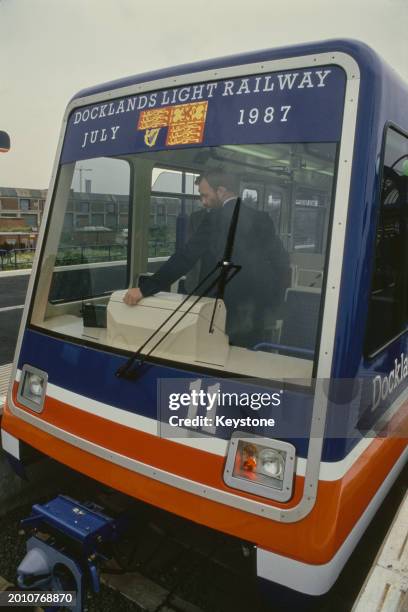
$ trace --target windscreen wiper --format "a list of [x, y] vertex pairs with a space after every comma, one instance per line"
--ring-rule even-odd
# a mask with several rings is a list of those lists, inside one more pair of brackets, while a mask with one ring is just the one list
[[[217, 302], [223, 297], [226, 285], [240, 270], [241, 266], [235, 265], [230, 261], [234, 243], [240, 207], [241, 199], [238, 198], [235, 205], [230, 225], [223, 259], [218, 262], [214, 267], [193, 289], [177, 307], [160, 325], [129, 359], [126, 363], [117, 370], [115, 374], [119, 378], [123, 377], [129, 379], [137, 379], [140, 373], [142, 367], [146, 360], [201, 299], [217, 286], [217, 294], [210, 325], [209, 333], [213, 333], [213, 324]], [[141, 354], [145, 348], [181, 308], [193, 295], [197, 295], [195, 299], [168, 330], [163, 335], [151, 349], [145, 354]], [[218, 275], [202, 293], [196, 294], [218, 269], [220, 271]], [[134, 363], [137, 362], [137, 368], [132, 370]]]
[[224, 256], [220, 263], [221, 269], [217, 284], [217, 292], [213, 310], [209, 329], [209, 333], [213, 333], [214, 329], [213, 325], [217, 306], [219, 300], [224, 298], [225, 288], [227, 284], [239, 271], [242, 268], [232, 263], [232, 256], [241, 203], [241, 198], [238, 197], [235, 204], [232, 216], [227, 239], [225, 247]]

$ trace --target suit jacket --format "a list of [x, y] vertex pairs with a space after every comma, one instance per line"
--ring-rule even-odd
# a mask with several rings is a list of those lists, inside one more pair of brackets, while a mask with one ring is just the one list
[[[267, 310], [275, 312], [283, 299], [285, 290], [290, 282], [289, 258], [276, 234], [273, 223], [268, 214], [241, 204], [232, 254], [232, 262], [242, 268], [225, 288], [224, 300], [227, 310], [227, 331], [231, 343], [251, 347], [262, 339], [263, 313]], [[235, 202], [230, 199], [223, 208], [212, 209], [203, 216], [198, 228], [185, 245], [168, 259], [153, 276], [140, 278], [139, 286], [144, 296], [148, 296], [163, 290], [189, 271], [199, 261], [201, 281], [223, 258]], [[200, 289], [200, 294], [217, 276], [217, 271]], [[216, 288], [206, 295], [216, 296]]]

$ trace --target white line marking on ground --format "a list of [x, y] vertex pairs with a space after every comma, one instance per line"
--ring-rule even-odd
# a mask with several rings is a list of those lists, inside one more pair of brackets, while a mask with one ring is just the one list
[[6, 307], [0, 308], [0, 313], [8, 311], [11, 311], [17, 309], [22, 309], [24, 308], [24, 304], [22, 305], [18, 305]]

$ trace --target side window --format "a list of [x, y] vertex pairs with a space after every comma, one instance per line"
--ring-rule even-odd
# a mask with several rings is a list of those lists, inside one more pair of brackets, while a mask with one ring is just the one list
[[244, 204], [252, 208], [257, 209], [259, 208], [259, 196], [257, 188], [245, 187], [242, 192], [242, 200]]
[[408, 138], [390, 128], [387, 133], [386, 138], [382, 176], [380, 209], [376, 237], [376, 246], [366, 342], [367, 353], [372, 354], [406, 329], [408, 318], [408, 179]]
[[130, 206], [130, 167], [128, 161], [109, 158], [96, 158], [77, 163], [73, 171], [67, 203], [59, 206], [61, 211], [65, 208], [59, 241], [55, 241], [53, 256], [55, 260], [49, 295], [49, 302], [54, 303], [83, 299], [105, 294], [125, 287], [127, 282], [127, 247]]
[[322, 253], [324, 249], [324, 232], [327, 225], [326, 214], [328, 207], [328, 197], [326, 193], [312, 192], [303, 189], [297, 189], [295, 196], [292, 234], [293, 232], [293, 250], [300, 253]]
[[197, 188], [194, 182], [197, 175], [191, 172], [173, 170], [157, 167], [153, 170], [152, 183], [149, 234], [149, 253], [150, 265], [155, 263], [152, 259], [169, 257], [188, 240], [190, 231], [190, 216], [197, 211], [202, 211]]
[[278, 190], [273, 187], [268, 187], [266, 193], [266, 198], [265, 202], [264, 209], [269, 215], [272, 218], [276, 232], [279, 233], [280, 229], [280, 222], [282, 203], [282, 193]]

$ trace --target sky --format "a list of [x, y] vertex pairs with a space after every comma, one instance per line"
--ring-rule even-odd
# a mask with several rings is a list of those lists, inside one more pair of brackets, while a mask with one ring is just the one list
[[236, 53], [305, 42], [344, 37], [360, 39], [373, 47], [408, 81], [408, 0], [150, 0], [0, 0], [0, 129], [8, 131], [11, 138], [11, 151], [0, 156], [0, 187], [48, 188], [65, 107], [73, 94], [82, 88], [121, 77], [173, 65]]

